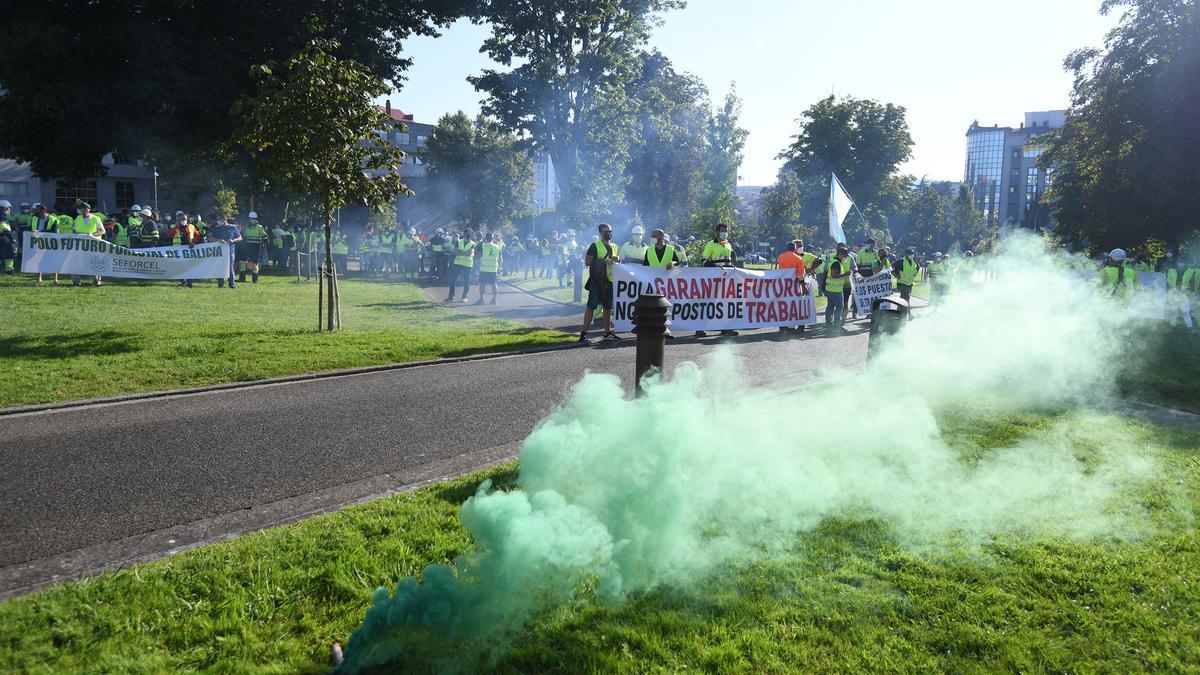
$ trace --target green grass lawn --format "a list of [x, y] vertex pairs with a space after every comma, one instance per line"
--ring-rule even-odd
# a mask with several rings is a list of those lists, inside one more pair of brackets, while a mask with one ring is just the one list
[[[791, 555], [729, 569], [685, 592], [667, 588], [636, 595], [618, 607], [581, 599], [542, 617], [525, 631], [496, 667], [501, 672], [607, 672], [1014, 671], [1194, 671], [1200, 668], [1200, 537], [1195, 523], [1166, 510], [1167, 492], [1176, 491], [1188, 509], [1200, 509], [1200, 431], [1121, 420], [1160, 459], [1163, 480], [1140, 495], [1158, 529], [1139, 542], [1102, 540], [1086, 543], [1001, 537], [979, 555], [948, 553], [927, 558], [900, 547], [879, 522], [849, 519], [827, 520], [816, 530], [798, 537]], [[328, 665], [328, 644], [344, 639], [361, 620], [374, 588], [419, 572], [426, 563], [448, 561], [471, 544], [455, 514], [483, 477], [511, 485], [512, 464], [414, 492], [387, 498], [95, 578], [72, 582], [0, 604], [0, 670], [14, 672], [160, 672], [172, 670], [234, 672], [322, 672]], [[943, 419], [946, 437], [969, 458], [1012, 443], [1048, 423], [1048, 418], [1026, 414], [989, 421]]]
[[276, 376], [548, 345], [568, 340], [563, 334], [506, 321], [468, 317], [428, 302], [414, 284], [341, 280], [343, 331], [337, 334], [317, 333], [317, 285], [280, 277], [263, 277], [259, 284], [239, 284], [235, 290], [217, 288], [214, 282], [199, 282], [190, 290], [169, 282], [106, 281], [102, 287], [34, 284], [28, 275], [0, 279], [0, 294], [7, 302], [0, 332], [0, 355], [6, 375], [0, 379], [0, 407], [228, 382], [256, 380]]

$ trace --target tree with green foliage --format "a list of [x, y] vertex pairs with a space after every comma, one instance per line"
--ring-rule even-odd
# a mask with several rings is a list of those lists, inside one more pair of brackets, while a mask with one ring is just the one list
[[[723, 222], [732, 226], [736, 223], [738, 199], [736, 189], [739, 169], [743, 160], [743, 152], [748, 131], [740, 126], [741, 104], [735, 88], [732, 84], [721, 108], [710, 116], [707, 135], [708, 143], [704, 160], [704, 192], [701, 197], [698, 210], [693, 215], [690, 231], [698, 237], [710, 236], [716, 225]], [[731, 232], [730, 237], [737, 236], [736, 232]]]
[[898, 166], [910, 157], [913, 143], [902, 106], [849, 97], [840, 99], [830, 96], [811, 105], [800, 118], [801, 127], [792, 144], [777, 157], [786, 161], [784, 169], [796, 173], [803, 187], [802, 222], [815, 224], [827, 222], [831, 173], [836, 175], [869, 223], [862, 223], [857, 212], [850, 215], [844, 224], [848, 237], [863, 236], [884, 223], [890, 210], [898, 208], [904, 192], [904, 182], [897, 173]]
[[237, 202], [237, 196], [234, 190], [221, 185], [216, 192], [214, 198], [214, 210], [219, 214], [225, 217], [232, 219], [237, 217], [239, 213]]
[[405, 154], [376, 133], [389, 127], [391, 120], [372, 100], [388, 91], [386, 83], [360, 63], [335, 57], [337, 41], [318, 37], [278, 66], [270, 63], [256, 67], [260, 80], [255, 94], [240, 99], [234, 108], [243, 123], [233, 137], [235, 143], [254, 153], [261, 176], [280, 183], [293, 194], [313, 196], [320, 204], [325, 237], [325, 269], [329, 279], [327, 330], [334, 330], [338, 299], [333, 271], [331, 222], [334, 210], [353, 203], [377, 209], [391, 203], [401, 191], [411, 194], [400, 175]]
[[[26, 0], [5, 5], [3, 57], [0, 61], [0, 156], [29, 162], [41, 178], [82, 178], [105, 173], [101, 160], [108, 153], [134, 159], [151, 158], [158, 164], [214, 163], [227, 170], [242, 156], [213, 154], [236, 131], [237, 119], [229, 114], [233, 102], [255, 90], [251, 66], [288, 57], [317, 36], [336, 40], [338, 58], [355, 60], [376, 76], [398, 85], [410, 63], [399, 47], [415, 35], [437, 35], [437, 29], [474, 9], [475, 0], [414, 0], [410, 2], [298, 0], [221, 0], [157, 2]], [[247, 160], [239, 173], [254, 181], [253, 165]], [[183, 172], [169, 171], [163, 175], [172, 180], [181, 180]], [[240, 192], [254, 194], [249, 185], [236, 185]], [[212, 182], [202, 190], [210, 195]]]
[[785, 242], [798, 237], [810, 242], [816, 232], [815, 226], [803, 224], [801, 207], [803, 190], [800, 180], [793, 171], [781, 171], [775, 184], [764, 189], [762, 205], [763, 235], [766, 239], [778, 242]]
[[596, 216], [612, 212], [624, 197], [626, 163], [637, 126], [627, 88], [638, 76], [640, 48], [647, 42], [651, 29], [658, 24], [657, 13], [684, 5], [680, 0], [594, 0], [587, 2], [518, 2], [500, 0], [487, 4], [477, 18], [493, 28], [481, 51], [508, 70], [488, 69], [468, 80], [487, 95], [482, 111], [510, 128], [529, 135], [536, 149], [547, 151], [553, 161], [561, 196], [560, 205], [562, 223], [581, 227]]
[[1074, 244], [1100, 250], [1138, 244], [1152, 237], [1178, 244], [1200, 225], [1200, 99], [1200, 5], [1194, 0], [1104, 0], [1100, 13], [1124, 9], [1120, 24], [1107, 35], [1104, 49], [1082, 49], [1068, 56], [1064, 66], [1074, 74], [1072, 97], [1065, 125], [1049, 134], [1048, 147], [1038, 160], [1042, 167], [1054, 170], [1053, 184], [1044, 198], [1057, 224], [1056, 234]]
[[640, 75], [630, 88], [629, 97], [636, 102], [638, 132], [634, 138], [625, 172], [627, 177], [626, 200], [652, 228], [658, 227], [677, 232], [688, 222], [697, 208], [705, 188], [705, 173], [711, 110], [707, 89], [698, 77], [676, 71], [670, 61], [658, 51], [641, 54], [642, 65]]
[[532, 162], [528, 153], [514, 134], [481, 115], [473, 121], [461, 111], [444, 115], [435, 127], [422, 154], [427, 168], [428, 187], [426, 193], [448, 216], [469, 226], [510, 230], [514, 220], [531, 214], [531, 197], [534, 187]]

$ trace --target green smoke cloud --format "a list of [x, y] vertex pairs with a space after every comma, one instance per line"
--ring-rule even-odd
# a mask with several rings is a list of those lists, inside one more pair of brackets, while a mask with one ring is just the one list
[[921, 551], [980, 549], [998, 534], [1080, 540], [1097, 536], [1136, 537], [1147, 525], [1141, 508], [1129, 495], [1131, 488], [1155, 474], [1154, 464], [1121, 425], [1083, 411], [1061, 414], [1050, 428], [1027, 435], [1016, 445], [970, 459], [944, 440], [937, 415], [955, 411], [982, 417], [1027, 410], [1076, 410], [1109, 398], [1126, 339], [1127, 305], [1096, 292], [1097, 275], [1073, 270], [1071, 261], [1049, 256], [1034, 237], [1012, 236], [977, 269], [981, 284], [963, 278], [939, 310], [923, 315], [860, 372], [827, 372], [812, 385], [795, 391], [740, 390], [731, 353], [717, 354], [707, 368], [682, 363], [670, 381], [653, 383], [644, 399], [630, 400], [615, 377], [591, 374], [581, 380], [563, 406], [540, 424], [521, 449], [518, 489], [503, 493], [485, 485], [462, 507], [462, 522], [474, 536], [477, 547], [450, 566], [429, 566], [421, 579], [403, 579], [393, 592], [381, 588], [347, 646], [345, 671], [415, 659], [450, 671], [478, 667], [481, 659], [496, 658], [529, 621], [587, 587], [609, 600], [663, 585], [685, 588], [721, 567], [788, 549], [798, 532], [812, 530], [829, 517], [855, 517], [883, 521], [902, 545]]

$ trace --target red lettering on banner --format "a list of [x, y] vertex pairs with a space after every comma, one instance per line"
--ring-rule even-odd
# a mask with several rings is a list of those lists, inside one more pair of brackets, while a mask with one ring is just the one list
[[665, 290], [665, 286], [664, 279], [660, 277], [654, 278], [654, 285], [656, 293], [665, 297], [670, 297]]
[[697, 299], [703, 299], [708, 298], [710, 294], [705, 292], [701, 284], [697, 283], [697, 279], [691, 279], [691, 296]]

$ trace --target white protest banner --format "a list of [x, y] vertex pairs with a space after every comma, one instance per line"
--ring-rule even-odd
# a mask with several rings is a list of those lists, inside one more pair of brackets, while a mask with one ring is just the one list
[[891, 295], [893, 291], [892, 274], [890, 270], [885, 270], [877, 274], [854, 283], [853, 289], [857, 312], [860, 317], [870, 315], [873, 300]]
[[48, 273], [92, 275], [141, 279], [199, 279], [228, 277], [230, 270], [229, 245], [220, 243], [197, 244], [193, 247], [177, 246], [142, 249], [131, 249], [86, 235], [25, 232], [23, 239], [23, 256], [21, 270], [25, 273]]
[[746, 329], [809, 325], [817, 324], [812, 278], [802, 285], [792, 269], [753, 271], [735, 268], [699, 267], [667, 269], [650, 266], [618, 264], [613, 266], [615, 295], [613, 317], [615, 330], [631, 331], [635, 303], [642, 293], [659, 293], [672, 303], [671, 328], [684, 331]]

